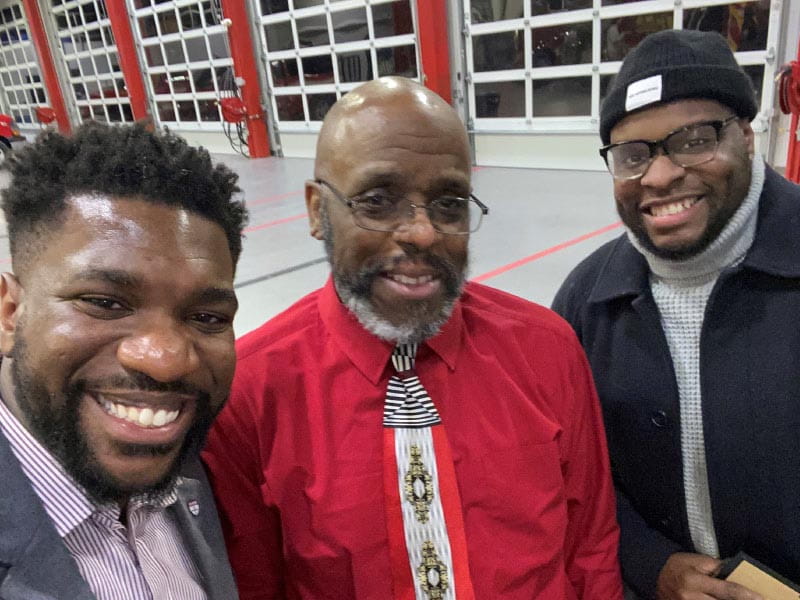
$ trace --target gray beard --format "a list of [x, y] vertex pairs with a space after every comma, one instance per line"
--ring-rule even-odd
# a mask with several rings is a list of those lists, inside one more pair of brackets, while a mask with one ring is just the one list
[[[444, 303], [435, 319], [426, 314], [427, 321], [420, 322], [394, 324], [389, 322], [376, 313], [367, 299], [353, 295], [343, 286], [339, 286], [335, 276], [334, 281], [338, 293], [343, 303], [351, 312], [365, 329], [380, 339], [396, 344], [419, 343], [435, 336], [450, 317], [456, 300], [451, 300]], [[463, 281], [459, 289], [459, 297], [463, 285]]]

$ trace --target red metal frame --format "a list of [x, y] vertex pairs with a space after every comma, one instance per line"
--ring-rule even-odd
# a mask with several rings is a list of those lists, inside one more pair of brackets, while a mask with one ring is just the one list
[[435, 92], [448, 102], [452, 102], [450, 75], [450, 63], [448, 37], [446, 0], [417, 0], [418, 32], [422, 70], [425, 76], [424, 82], [427, 87]]
[[245, 81], [244, 85], [240, 88], [242, 97], [247, 113], [248, 141], [249, 155], [254, 158], [270, 156], [270, 149], [265, 117], [261, 104], [261, 93], [253, 43], [250, 28], [248, 11], [244, 0], [221, 0], [223, 15], [232, 22], [228, 29], [228, 36], [234, 67], [234, 73]]
[[125, 2], [112, 1], [105, 3], [112, 31], [118, 52], [120, 64], [131, 107], [133, 118], [137, 120], [148, 119], [149, 115], [145, 87], [134, 39]]
[[28, 22], [28, 28], [38, 55], [43, 80], [49, 96], [51, 106], [55, 113], [55, 119], [61, 132], [67, 134], [71, 132], [71, 125], [56, 70], [55, 65], [48, 41], [38, 4], [36, 0], [22, 0]]
[[[786, 168], [786, 177], [792, 181], [800, 184], [800, 142], [797, 137], [797, 132], [799, 116], [795, 111], [791, 116], [791, 125], [789, 131], [788, 148], [788, 152]], [[797, 61], [800, 62], [800, 44], [798, 44], [798, 50]]]

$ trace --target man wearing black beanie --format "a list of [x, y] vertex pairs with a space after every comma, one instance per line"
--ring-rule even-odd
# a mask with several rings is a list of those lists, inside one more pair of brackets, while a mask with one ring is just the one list
[[625, 583], [642, 598], [751, 600], [762, 597], [742, 586], [717, 578], [724, 560], [743, 552], [791, 581], [800, 582], [800, 245], [800, 190], [771, 169], [756, 152], [750, 122], [758, 111], [752, 85], [722, 37], [715, 33], [671, 30], [649, 35], [627, 56], [601, 107], [601, 153], [614, 180], [616, 207], [628, 231], [591, 254], [571, 273], [556, 296], [553, 307], [574, 326], [591, 362], [603, 408], [617, 493], [621, 532], [620, 557]]

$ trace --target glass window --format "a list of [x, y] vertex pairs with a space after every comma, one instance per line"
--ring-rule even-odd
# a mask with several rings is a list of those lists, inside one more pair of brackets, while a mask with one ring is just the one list
[[373, 78], [372, 65], [370, 54], [371, 53], [367, 50], [357, 52], [338, 54], [337, 58], [338, 62], [339, 77], [341, 82], [351, 82], [368, 81]]
[[169, 81], [168, 77], [166, 73], [157, 73], [155, 74], [151, 74], [150, 78], [153, 89], [153, 94], [167, 94], [171, 93], [169, 86]]
[[307, 57], [302, 59], [302, 63], [304, 76], [304, 81], [305, 85], [321, 84], [326, 83], [334, 83], [332, 60], [330, 55], [320, 55], [322, 56]]
[[764, 70], [764, 65], [749, 65], [743, 67], [743, 69], [753, 82], [756, 98], [756, 103], [760, 106], [763, 88]]
[[148, 66], [160, 66], [164, 65], [164, 61], [162, 53], [161, 46], [157, 45], [150, 46], [146, 46], [144, 49], [145, 56]]
[[260, 0], [261, 10], [262, 15], [266, 15], [288, 11], [288, 0]]
[[559, 12], [583, 9], [592, 8], [593, 4], [592, 0], [531, 0], [531, 15], [536, 16]]
[[473, 63], [475, 72], [502, 70], [524, 67], [524, 36], [521, 30], [475, 36], [472, 38], [473, 48]]
[[192, 75], [195, 91], [200, 92], [206, 91], [213, 92], [214, 90], [214, 83], [211, 69], [202, 69], [198, 70], [193, 70]]
[[305, 120], [303, 108], [302, 95], [284, 95], [276, 96], [276, 102], [279, 120], [286, 121], [301, 121]]
[[200, 62], [207, 61], [209, 57], [205, 40], [203, 37], [185, 38], [186, 50], [189, 62]]
[[141, 37], [144, 38], [153, 37], [157, 35], [157, 31], [155, 23], [154, 15], [147, 15], [139, 18], [139, 29]]
[[167, 11], [158, 13], [158, 21], [160, 29], [162, 35], [165, 35], [178, 32], [179, 31], [177, 18], [174, 10]]
[[230, 54], [228, 48], [226, 33], [216, 33], [208, 36], [209, 45], [211, 50], [211, 55], [213, 59], [230, 58]]
[[157, 102], [157, 108], [160, 121], [176, 121], [175, 109], [174, 108], [173, 103], [168, 101], [169, 102]]
[[330, 44], [329, 39], [326, 15], [315, 16], [298, 19], [296, 21], [298, 39], [300, 47], [310, 47]]
[[369, 35], [366, 11], [364, 7], [351, 10], [339, 11], [331, 14], [331, 18], [334, 34], [334, 39], [336, 43], [342, 43], [369, 39]]
[[690, 9], [684, 10], [683, 28], [707, 31], [716, 31], [726, 38], [729, 45], [734, 52], [742, 51], [765, 50], [766, 46], [770, 12], [770, 3], [756, 2], [749, 3], [737, 3]]
[[565, 78], [533, 80], [533, 117], [542, 117], [588, 116], [591, 112], [591, 77], [569, 77]]
[[198, 100], [198, 107], [201, 121], [209, 122], [214, 121], [221, 121], [221, 118], [217, 102], [216, 100]]
[[[173, 93], [177, 94], [186, 93], [191, 93], [192, 91], [190, 83], [189, 73], [186, 71], [179, 71], [170, 73], [169, 77], [172, 85]], [[179, 107], [179, 113], [180, 111], [180, 105]]]
[[193, 122], [198, 121], [198, 117], [194, 101], [190, 100], [183, 101], [177, 101], [177, 106], [179, 121], [186, 122]]
[[191, 5], [179, 8], [181, 26], [184, 31], [202, 28], [203, 24], [200, 10], [197, 5]]
[[417, 77], [416, 53], [414, 45], [401, 46], [388, 48], [382, 48], [377, 51], [378, 69], [378, 76], [397, 75], [410, 78]]
[[411, 34], [414, 32], [413, 25], [413, 15], [408, 0], [401, 0], [390, 3], [374, 5], [372, 7], [373, 23], [374, 34], [376, 38], [389, 36]]
[[173, 42], [164, 43], [163, 46], [166, 58], [168, 64], [176, 64], [185, 63], [186, 59], [181, 41], [175, 41]]
[[649, 34], [672, 28], [673, 24], [673, 12], [662, 12], [642, 15], [628, 16], [602, 20], [601, 25], [601, 36], [602, 40], [601, 61], [615, 61], [622, 60], [627, 54], [632, 49]]
[[522, 0], [508, 0], [501, 2], [490, 0], [471, 0], [471, 21], [474, 23], [481, 23], [520, 18], [523, 16], [523, 4]]
[[108, 115], [109, 121], [114, 122], [120, 122], [123, 120], [121, 111], [119, 105], [107, 105], [106, 107]]
[[309, 119], [313, 121], [319, 121], [323, 120], [325, 115], [337, 100], [336, 95], [332, 93], [330, 94], [309, 94], [308, 97]]
[[590, 63], [592, 56], [592, 22], [584, 22], [565, 25], [534, 29], [532, 33], [533, 58], [532, 63], [533, 67], [538, 67]]
[[292, 49], [294, 45], [292, 34], [291, 21], [280, 21], [282, 22], [268, 24], [264, 27], [267, 44], [269, 51], [276, 51]]
[[270, 61], [270, 67], [274, 85], [278, 87], [299, 85], [299, 72], [296, 58], [281, 60], [274, 60]]
[[525, 83], [521, 81], [505, 81], [479, 84], [475, 84], [475, 105], [476, 117], [480, 118], [515, 117], [525, 117]]

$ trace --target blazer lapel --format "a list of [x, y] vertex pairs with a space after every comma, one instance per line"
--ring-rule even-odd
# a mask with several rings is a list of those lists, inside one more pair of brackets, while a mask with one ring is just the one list
[[74, 560], [67, 550], [12, 452], [5, 437], [0, 432], [0, 479], [3, 483], [3, 492], [0, 496], [0, 565], [8, 566], [4, 573], [0, 568], [0, 597], [4, 600], [59, 600], [66, 597], [72, 600], [96, 600], [90, 589], [82, 577]]
[[193, 560], [203, 579], [203, 585], [209, 600], [236, 600], [238, 596], [225, 549], [215, 505], [206, 476], [198, 460], [183, 472], [178, 488], [178, 501], [171, 507], [184, 542]]

